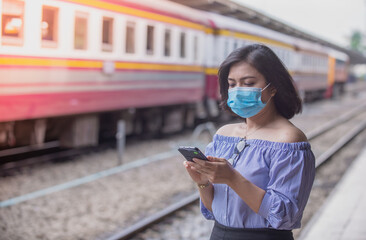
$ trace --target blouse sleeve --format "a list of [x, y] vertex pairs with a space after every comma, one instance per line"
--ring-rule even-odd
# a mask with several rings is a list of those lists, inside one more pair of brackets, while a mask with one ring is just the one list
[[[200, 206], [201, 212], [204, 217], [209, 220], [213, 220], [215, 219], [213, 213], [205, 207], [200, 198]], [[215, 151], [214, 142], [212, 142], [208, 144], [205, 150], [205, 155], [208, 156], [215, 156]]]
[[311, 190], [315, 174], [315, 157], [310, 149], [304, 150], [283, 150], [278, 153], [275, 153], [271, 158], [269, 177], [270, 178], [267, 189], [261, 204], [258, 214], [266, 219], [273, 228], [280, 229], [291, 229], [299, 227], [301, 218]]

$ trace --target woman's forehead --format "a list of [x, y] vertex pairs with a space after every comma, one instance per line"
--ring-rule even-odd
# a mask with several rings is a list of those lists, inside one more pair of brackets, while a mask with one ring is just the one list
[[238, 79], [248, 76], [252, 76], [258, 78], [263, 78], [263, 77], [258, 71], [258, 70], [251, 65], [245, 62], [239, 62], [237, 63], [232, 65], [229, 72], [229, 78], [240, 78]]

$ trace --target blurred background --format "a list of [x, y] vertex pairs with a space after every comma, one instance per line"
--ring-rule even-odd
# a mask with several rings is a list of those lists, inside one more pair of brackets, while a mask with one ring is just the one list
[[[311, 131], [364, 102], [366, 86], [366, 0], [345, 1], [233, 0], [26, 0], [0, 0], [0, 158], [1, 162], [0, 197], [0, 235], [5, 239], [104, 239], [155, 213], [195, 192], [195, 186], [186, 175], [176, 150], [179, 145], [197, 145], [203, 150], [219, 126], [238, 120], [221, 111], [217, 72], [220, 64], [230, 52], [237, 48], [254, 43], [266, 44], [278, 55], [290, 72], [304, 104], [304, 112], [293, 120], [308, 135]], [[186, 227], [181, 229], [179, 234], [166, 230], [140, 235], [137, 239], [206, 239], [211, 226], [191, 229], [188, 225], [179, 224]], [[161, 232], [179, 235], [175, 237], [163, 236]], [[320, 157], [325, 148], [316, 150]], [[330, 190], [320, 194], [325, 199]], [[315, 209], [304, 218], [310, 219]], [[361, 148], [347, 151], [357, 153]], [[158, 165], [146, 165], [159, 161]], [[338, 139], [332, 135], [329, 139]]]

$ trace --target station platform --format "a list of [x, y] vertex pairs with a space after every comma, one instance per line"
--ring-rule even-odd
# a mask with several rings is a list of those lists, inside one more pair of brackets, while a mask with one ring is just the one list
[[334, 189], [324, 204], [303, 230], [301, 234], [297, 240], [366, 240], [366, 157], [366, 144], [363, 150], [354, 161], [340, 181]]

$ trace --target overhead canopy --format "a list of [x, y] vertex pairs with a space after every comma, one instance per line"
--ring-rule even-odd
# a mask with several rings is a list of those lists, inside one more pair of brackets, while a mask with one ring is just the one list
[[206, 11], [214, 12], [219, 14], [249, 22], [255, 24], [292, 36], [319, 43], [320, 44], [337, 50], [345, 53], [349, 55], [351, 64], [366, 64], [366, 57], [361, 54], [357, 52], [337, 45], [305, 32], [297, 29], [276, 19], [269, 17], [264, 14], [229, 0], [171, 0], [171, 1], [194, 8]]

